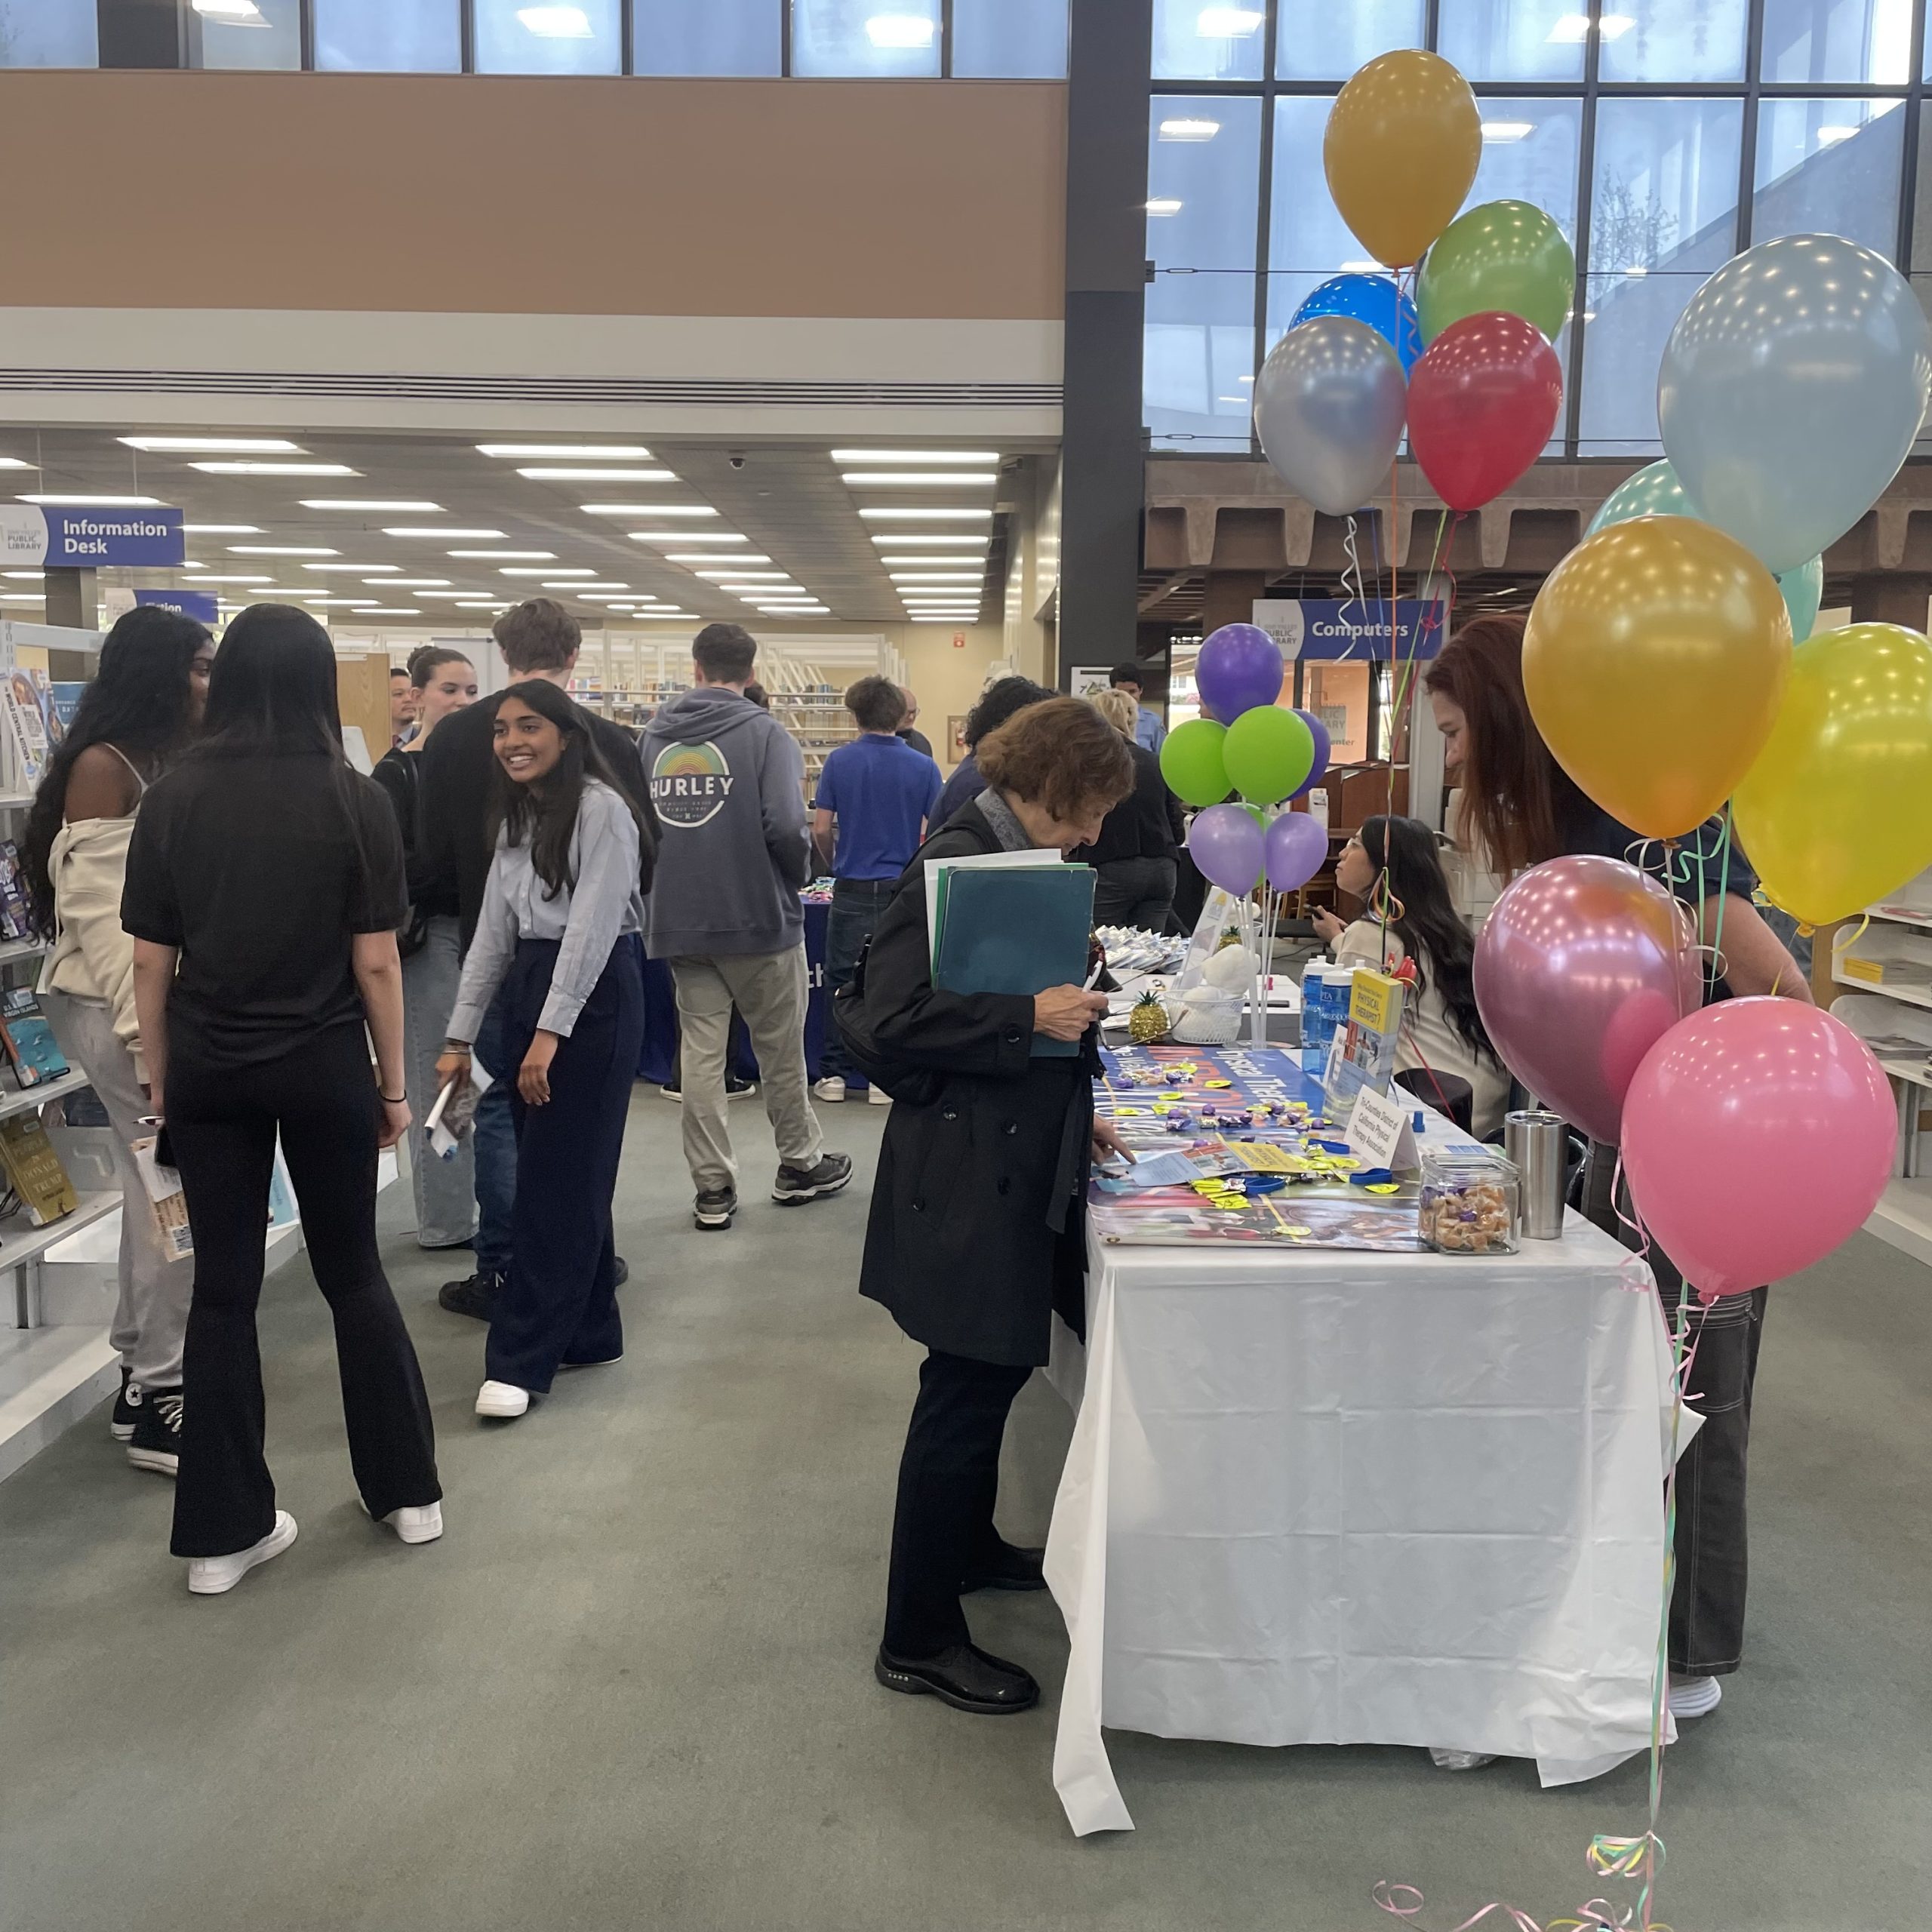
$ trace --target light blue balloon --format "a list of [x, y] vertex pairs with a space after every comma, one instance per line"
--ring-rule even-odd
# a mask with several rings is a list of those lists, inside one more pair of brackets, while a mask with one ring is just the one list
[[1932, 328], [1907, 281], [1882, 256], [1838, 235], [1803, 235], [1766, 242], [1735, 257], [1703, 283], [1675, 325], [1662, 358], [1657, 395], [1663, 448], [1699, 515], [1750, 549], [1776, 574], [1796, 570], [1854, 527], [1875, 503], [1909, 455], [1932, 395]]
[[[1607, 497], [1589, 522], [1586, 534], [1589, 536], [1608, 526], [1651, 514], [1694, 518], [1697, 515], [1669, 460], [1653, 463], [1632, 475]], [[1814, 629], [1822, 599], [1824, 577], [1822, 556], [1817, 556], [1794, 569], [1777, 575], [1777, 581], [1791, 618], [1794, 641], [1803, 641]]]
[[1291, 328], [1315, 316], [1338, 315], [1364, 322], [1380, 333], [1395, 348], [1405, 376], [1424, 350], [1415, 304], [1390, 277], [1358, 273], [1340, 274], [1322, 283], [1301, 303], [1291, 318]]

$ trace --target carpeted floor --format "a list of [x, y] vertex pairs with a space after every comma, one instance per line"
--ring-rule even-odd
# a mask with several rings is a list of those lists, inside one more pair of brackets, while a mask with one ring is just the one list
[[[540, 1411], [509, 1429], [473, 1418], [482, 1331], [435, 1308], [435, 1285], [469, 1257], [422, 1256], [403, 1227], [401, 1190], [385, 1200], [386, 1248], [435, 1401], [449, 1532], [438, 1545], [407, 1550], [361, 1518], [349, 1482], [326, 1312], [300, 1260], [270, 1283], [263, 1313], [271, 1460], [300, 1541], [226, 1598], [192, 1601], [167, 1547], [168, 1483], [128, 1469], [100, 1412], [0, 1487], [0, 1926], [5, 1930], [469, 1932], [480, 1926], [817, 1932], [1021, 1932], [1022, 1927], [1373, 1929], [1378, 1878], [1420, 1884], [1442, 1929], [1500, 1897], [1552, 1918], [1594, 1894], [1583, 1858], [1590, 1835], [1641, 1827], [1645, 1772], [1633, 1764], [1592, 1786], [1543, 1794], [1527, 1764], [1447, 1777], [1411, 1750], [1250, 1749], [1113, 1735], [1113, 1757], [1140, 1829], [1082, 1844], [1068, 1835], [1050, 1783], [1054, 1712], [973, 1721], [872, 1682], [894, 1472], [918, 1357], [854, 1287], [866, 1195], [783, 1211], [761, 1198], [773, 1155], [757, 1104], [734, 1108], [749, 1203], [728, 1236], [692, 1230], [673, 1108], [640, 1089], [619, 1201], [628, 1358], [568, 1379]], [[1863, 1236], [1773, 1300], [1757, 1404], [1752, 1653], [1721, 1706], [1669, 1757], [1663, 1832], [1670, 1851], [1660, 1915], [1687, 1932], [1908, 1932], [1932, 1894], [1932, 1690], [1926, 1655], [1932, 1572], [1932, 1272]], [[1041, 1540], [1068, 1419], [1036, 1381], [1010, 1439], [1004, 1526], [1021, 1540]], [[979, 1637], [1057, 1683], [1065, 1641], [1049, 1598], [976, 1602]], [[826, 1120], [869, 1177], [883, 1112], [847, 1105]]]

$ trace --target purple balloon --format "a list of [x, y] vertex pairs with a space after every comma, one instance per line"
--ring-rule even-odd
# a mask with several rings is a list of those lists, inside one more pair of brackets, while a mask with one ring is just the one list
[[1208, 808], [1195, 815], [1189, 832], [1186, 845], [1200, 871], [1211, 883], [1238, 896], [1252, 891], [1262, 871], [1263, 841], [1261, 829], [1245, 807], [1230, 803]]
[[1476, 943], [1474, 987], [1484, 1029], [1509, 1071], [1554, 1111], [1598, 1141], [1618, 1143], [1625, 1097], [1642, 1058], [1663, 1033], [1701, 1007], [1702, 971], [1688, 916], [1662, 886], [1632, 866], [1599, 856], [1578, 855], [1546, 861], [1519, 875], [1497, 900]]
[[1210, 635], [1201, 646], [1196, 666], [1196, 686], [1201, 700], [1223, 723], [1232, 724], [1241, 713], [1260, 706], [1274, 704], [1280, 695], [1285, 666], [1279, 648], [1267, 632], [1253, 624], [1236, 623], [1223, 626]]
[[1332, 742], [1328, 731], [1312, 711], [1299, 709], [1297, 714], [1308, 726], [1315, 743], [1315, 759], [1309, 777], [1290, 797], [1302, 798], [1324, 777], [1332, 753]]
[[1326, 829], [1308, 813], [1284, 811], [1269, 826], [1264, 841], [1264, 857], [1269, 884], [1278, 891], [1295, 891], [1306, 884], [1326, 863], [1329, 843]]

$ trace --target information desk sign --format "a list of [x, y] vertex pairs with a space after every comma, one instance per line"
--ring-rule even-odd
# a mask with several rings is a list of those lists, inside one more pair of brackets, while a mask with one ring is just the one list
[[48, 507], [19, 504], [0, 506], [0, 555], [9, 566], [55, 568], [178, 568], [185, 558], [182, 510], [171, 507]]

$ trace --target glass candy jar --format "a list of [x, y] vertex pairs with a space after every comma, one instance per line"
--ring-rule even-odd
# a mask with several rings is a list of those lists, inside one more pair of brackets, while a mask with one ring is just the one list
[[1493, 1149], [1466, 1146], [1455, 1148], [1424, 1148], [1420, 1155], [1420, 1233], [1429, 1247], [1440, 1253], [1485, 1255], [1515, 1253], [1518, 1247], [1520, 1226], [1520, 1182], [1515, 1166]]

